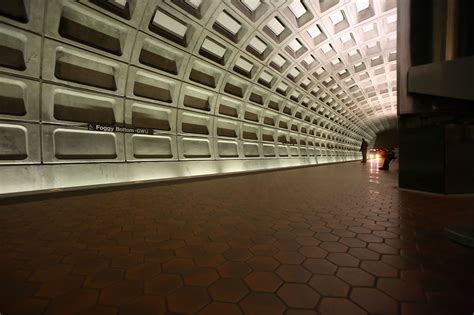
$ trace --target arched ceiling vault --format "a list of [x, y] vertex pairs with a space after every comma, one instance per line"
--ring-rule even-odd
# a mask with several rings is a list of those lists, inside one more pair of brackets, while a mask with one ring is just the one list
[[213, 64], [223, 68], [234, 75], [271, 91], [278, 96], [287, 98], [341, 124], [363, 136], [370, 137], [379, 131], [393, 127], [396, 114], [396, 61], [397, 57], [396, 44], [396, 0], [228, 0], [224, 1], [188, 0], [167, 0], [160, 4], [157, 12], [149, 8], [144, 21], [152, 18], [155, 25], [171, 44]]

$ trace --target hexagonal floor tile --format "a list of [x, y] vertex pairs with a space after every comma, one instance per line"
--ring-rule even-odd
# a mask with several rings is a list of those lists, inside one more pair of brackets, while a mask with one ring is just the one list
[[350, 287], [349, 285], [335, 276], [331, 275], [314, 275], [310, 280], [309, 284], [323, 296], [338, 297], [344, 297], [348, 294]]
[[303, 246], [298, 250], [300, 253], [308, 258], [323, 258], [327, 256], [328, 254], [329, 253], [325, 250], [317, 246]]
[[300, 236], [296, 238], [296, 241], [303, 246], [318, 246], [321, 242], [321, 241], [313, 237], [309, 236]]
[[328, 260], [339, 266], [348, 267], [355, 267], [359, 265], [360, 260], [347, 253], [330, 253], [327, 257]]
[[197, 266], [204, 267], [216, 267], [222, 264], [226, 261], [222, 254], [218, 254], [216, 255], [205, 255], [197, 257], [194, 258], [194, 262], [195, 262]]
[[157, 249], [152, 251], [145, 254], [145, 261], [151, 261], [159, 263], [162, 263], [168, 261], [174, 257], [174, 251], [170, 250], [167, 250]]
[[[342, 238], [346, 238], [355, 237], [356, 233], [352, 232], [347, 230], [347, 226], [341, 226], [340, 228], [334, 229], [331, 233], [338, 236]], [[329, 223], [328, 226], [329, 228]]]
[[119, 315], [134, 315], [138, 314], [147, 315], [164, 315], [166, 312], [166, 307], [164, 297], [150, 296], [141, 296], [136, 299], [126, 304], [121, 307]]
[[303, 266], [310, 271], [315, 274], [333, 274], [337, 271], [337, 266], [325, 259], [308, 259], [304, 262]]
[[115, 269], [108, 269], [101, 271], [88, 276], [85, 281], [84, 287], [89, 288], [99, 288], [97, 289], [103, 288], [115, 282], [120, 281], [123, 277], [123, 270]]
[[254, 271], [272, 271], [276, 269], [280, 264], [279, 262], [272, 257], [262, 256], [255, 256], [251, 258], [247, 261], [247, 262]]
[[258, 244], [251, 247], [250, 250], [254, 255], [263, 256], [271, 256], [275, 254], [279, 251], [275, 246], [268, 244]]
[[367, 243], [356, 238], [342, 238], [338, 241], [341, 243], [349, 247], [354, 248], [362, 248], [366, 247]]
[[326, 241], [336, 241], [340, 238], [339, 237], [331, 233], [327, 232], [319, 232], [315, 234], [314, 237], [323, 242]]
[[363, 260], [376, 260], [380, 259], [380, 254], [377, 253], [366, 248], [351, 248], [348, 252], [348, 253], [357, 258]]
[[208, 290], [212, 298], [217, 301], [236, 303], [242, 299], [249, 291], [241, 279], [233, 278], [221, 278], [211, 285]]
[[227, 260], [232, 261], [245, 261], [252, 257], [252, 254], [248, 249], [244, 248], [228, 248], [223, 254], [223, 255]]
[[277, 269], [276, 273], [286, 282], [299, 282], [303, 283], [307, 282], [310, 278], [311, 277], [311, 273], [301, 266], [299, 265], [282, 265]]
[[280, 315], [284, 313], [286, 309], [285, 305], [278, 298], [275, 294], [257, 292], [253, 292], [248, 295], [239, 303], [242, 309], [246, 315], [260, 315], [265, 314]]
[[388, 245], [383, 243], [369, 243], [367, 247], [372, 250], [379, 253], [380, 254], [390, 254], [395, 255], [399, 253], [399, 250]]
[[207, 253], [205, 247], [197, 245], [186, 245], [186, 246], [176, 249], [175, 252], [176, 257], [187, 258], [191, 258], [196, 257], [203, 256]]
[[217, 267], [219, 274], [223, 277], [231, 277], [242, 278], [249, 274], [252, 270], [247, 263], [243, 262], [233, 261], [229, 261]]
[[253, 272], [246, 276], [244, 280], [250, 289], [254, 291], [267, 292], [275, 292], [282, 283], [282, 280], [275, 274], [271, 272]]
[[344, 252], [348, 251], [349, 248], [345, 245], [341, 243], [337, 242], [322, 242], [320, 245], [320, 247], [329, 252]]
[[215, 270], [216, 269], [208, 268], [200, 268], [200, 267], [192, 270], [185, 274], [184, 275], [184, 281], [186, 285], [199, 286], [207, 286], [219, 279], [219, 276]]
[[303, 262], [305, 258], [305, 257], [296, 251], [279, 251], [278, 253], [273, 256], [281, 263], [284, 264], [299, 264]]
[[281, 251], [295, 251], [301, 247], [301, 245], [297, 242], [294, 240], [279, 240], [273, 245], [275, 246]]
[[174, 258], [162, 264], [162, 268], [163, 272], [170, 273], [185, 273], [193, 269], [195, 265], [194, 264], [193, 260], [188, 258]]
[[361, 306], [366, 310], [371, 313], [394, 315], [398, 314], [398, 303], [390, 297], [378, 290], [374, 288], [353, 288], [350, 297], [354, 302]]
[[182, 286], [182, 281], [180, 276], [172, 274], [160, 274], [147, 281], [146, 280], [144, 286], [146, 295], [147, 294], [166, 295], [174, 291]]
[[301, 284], [285, 283], [277, 292], [278, 296], [290, 307], [297, 308], [303, 308], [310, 309], [314, 308], [319, 303], [320, 295], [307, 285]]
[[318, 308], [320, 315], [367, 315], [368, 313], [357, 305], [349, 300], [341, 298], [323, 298]]
[[243, 239], [234, 239], [227, 242], [230, 247], [233, 248], [242, 248], [247, 249], [255, 245], [254, 241], [250, 239], [241, 238]]
[[380, 237], [372, 234], [359, 234], [358, 233], [357, 238], [368, 243], [381, 243], [383, 242], [383, 238]]
[[131, 280], [141, 280], [148, 279], [160, 273], [161, 272], [161, 268], [159, 263], [153, 262], [148, 262], [129, 268], [126, 273], [125, 278]]
[[166, 250], [173, 250], [178, 248], [183, 247], [186, 245], [184, 241], [180, 240], [177, 240], [171, 239], [159, 243], [157, 246], [158, 248]]
[[226, 244], [227, 243], [214, 241], [207, 244], [207, 253], [210, 254], [221, 254], [230, 247]]
[[179, 289], [167, 297], [168, 305], [169, 310], [173, 312], [182, 313], [196, 313], [207, 305], [211, 300], [205, 288], [193, 287], [188, 287], [186, 286]]
[[375, 282], [375, 278], [374, 276], [359, 268], [350, 268], [340, 267], [337, 272], [336, 275], [343, 280], [353, 286], [365, 286], [369, 287], [374, 286]]
[[100, 304], [109, 305], [120, 305], [126, 303], [127, 301], [137, 297], [142, 294], [142, 282], [133, 280], [122, 280], [102, 289], [99, 301]]
[[378, 277], [397, 277], [397, 270], [391, 266], [386, 264], [381, 261], [363, 261], [360, 266], [361, 268], [374, 275]]

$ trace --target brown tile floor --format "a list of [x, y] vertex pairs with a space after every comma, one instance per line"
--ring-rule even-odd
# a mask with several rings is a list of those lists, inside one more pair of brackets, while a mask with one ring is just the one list
[[84, 195], [60, 195], [55, 198], [17, 203], [4, 203], [0, 208], [0, 311], [2, 315], [25, 314], [225, 314], [255, 314], [262, 315], [285, 314], [472, 314], [474, 310], [474, 251], [450, 242], [441, 231], [446, 224], [474, 220], [474, 198], [438, 197], [398, 191], [396, 173], [377, 173], [375, 165], [355, 163], [342, 164], [153, 186], [137, 187], [127, 190], [100, 190]]

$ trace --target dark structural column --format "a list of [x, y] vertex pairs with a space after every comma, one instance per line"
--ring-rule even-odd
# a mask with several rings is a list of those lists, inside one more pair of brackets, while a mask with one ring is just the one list
[[401, 188], [446, 194], [465, 193], [474, 193], [474, 20], [474, 1], [456, 0], [433, 0], [427, 1], [403, 0], [398, 2], [398, 79], [399, 153], [400, 159], [399, 184]]

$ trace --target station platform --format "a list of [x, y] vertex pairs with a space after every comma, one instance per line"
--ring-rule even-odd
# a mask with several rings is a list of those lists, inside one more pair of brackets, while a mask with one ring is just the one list
[[0, 201], [0, 313], [5, 315], [22, 314], [134, 314], [256, 314], [260, 315], [361, 314], [473, 314], [474, 306], [474, 250], [450, 241], [443, 230], [448, 225], [474, 221], [474, 197], [447, 197], [398, 190], [398, 172], [381, 172], [377, 161], [365, 164], [358, 162], [184, 181], [14, 198]]

